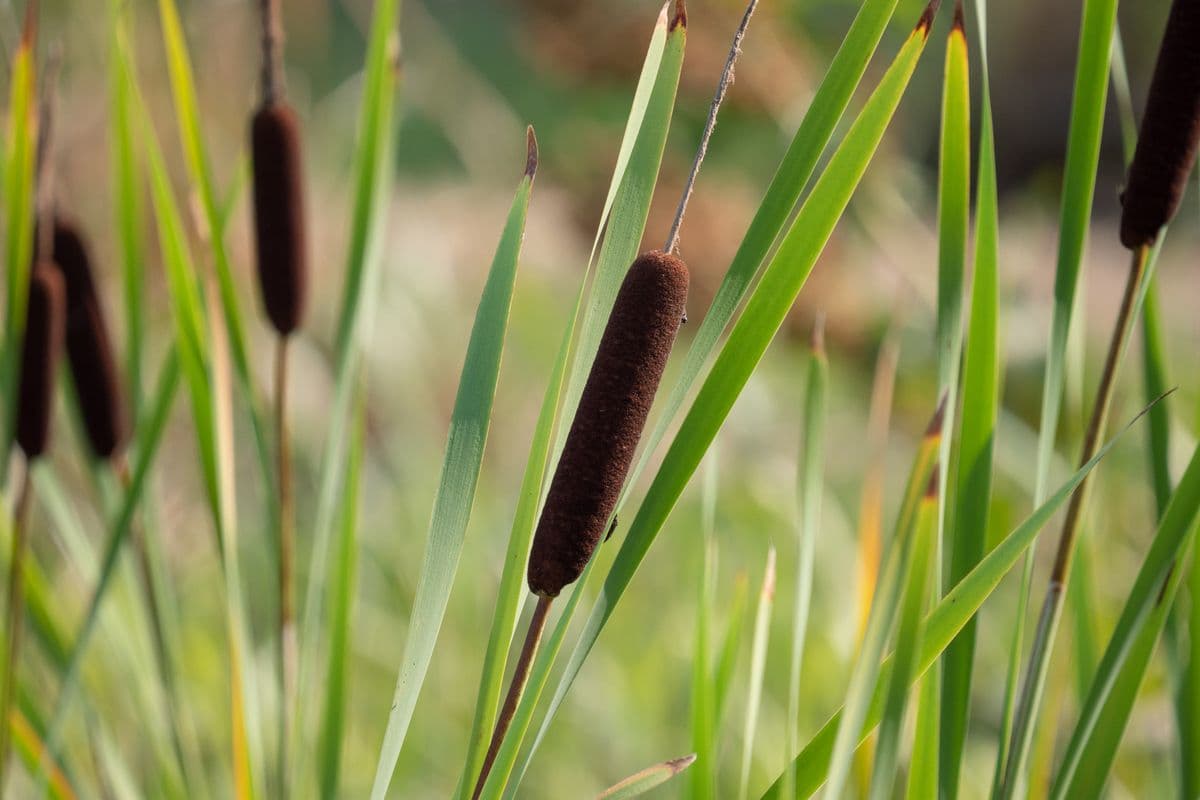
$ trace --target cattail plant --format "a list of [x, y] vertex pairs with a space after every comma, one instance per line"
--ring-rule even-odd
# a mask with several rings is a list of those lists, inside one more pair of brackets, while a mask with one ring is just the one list
[[304, 316], [307, 285], [307, 265], [300, 133], [297, 115], [286, 102], [282, 63], [282, 27], [279, 0], [260, 0], [262, 38], [261, 103], [251, 121], [251, 136], [257, 264], [261, 293], [267, 316], [277, 334], [275, 373], [275, 406], [277, 453], [279, 596], [279, 775], [281, 794], [287, 796], [289, 713], [296, 666], [293, 595], [294, 515], [289, 444], [286, 421], [288, 339], [299, 327]]
[[[16, 440], [25, 457], [25, 469], [18, 492], [8, 583], [6, 624], [7, 660], [0, 697], [0, 719], [10, 720], [12, 711], [23, 624], [24, 562], [28, 547], [28, 522], [32, 491], [30, 470], [47, 449], [53, 412], [55, 379], [62, 351], [65, 332], [65, 289], [62, 277], [52, 263], [40, 262], [34, 268], [30, 279], [28, 308], [22, 348], [16, 415]], [[10, 724], [0, 725], [0, 795], [3, 795], [3, 784], [10, 752]]]
[[[1157, 236], [1177, 211], [1200, 144], [1200, 6], [1193, 0], [1173, 0], [1159, 53], [1134, 156], [1122, 198], [1123, 210], [1120, 226], [1120, 241], [1132, 251], [1132, 261], [1085, 435], [1079, 464], [1087, 464], [1098, 452], [1112, 399], [1116, 376], [1138, 309], [1138, 299]], [[1000, 795], [1011, 798], [1016, 792], [1031, 738], [1031, 725], [1037, 714], [1054, 636], [1059, 621], [1077, 537], [1090, 488], [1090, 475], [1075, 490], [1068, 506], [1017, 709]]]
[[[527, 583], [531, 593], [538, 597], [504, 704], [498, 716], [472, 798], [480, 797], [517, 707], [555, 596], [580, 577], [599, 545], [611, 535], [616, 524], [615, 511], [680, 325], [685, 322], [689, 271], [678, 253], [679, 231], [723, 101], [732, 80], [742, 41], [758, 3], [749, 0], [735, 34], [710, 107], [704, 130], [663, 249], [643, 253], [633, 263], [621, 284], [586, 382], [535, 531], [527, 569]], [[685, 4], [677, 0], [670, 29], [688, 24]]]

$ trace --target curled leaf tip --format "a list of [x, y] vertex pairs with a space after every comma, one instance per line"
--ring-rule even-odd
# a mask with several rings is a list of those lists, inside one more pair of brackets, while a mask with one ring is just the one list
[[928, 36], [937, 12], [940, 6], [940, 0], [930, 0], [923, 12], [916, 26], [915, 30], [923, 36]]
[[687, 12], [684, 0], [676, 0], [675, 4], [674, 15], [669, 26], [669, 31], [673, 32], [678, 27], [683, 27], [686, 31], [687, 23]]
[[538, 145], [534, 129], [532, 125], [528, 125], [526, 133], [527, 153], [527, 160], [524, 174], [532, 180], [535, 176], [538, 164]]

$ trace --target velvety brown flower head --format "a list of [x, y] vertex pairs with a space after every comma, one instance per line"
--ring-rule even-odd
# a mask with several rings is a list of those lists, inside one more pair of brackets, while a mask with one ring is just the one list
[[252, 143], [254, 206], [258, 272], [263, 301], [268, 317], [278, 333], [286, 337], [302, 324], [306, 304], [308, 277], [300, 131], [295, 113], [287, 105], [276, 103], [261, 108], [253, 118], [251, 135]]
[[684, 313], [689, 278], [686, 266], [678, 257], [654, 250], [639, 257], [631, 267], [619, 291], [558, 464], [534, 538], [528, 569], [528, 584], [533, 593], [552, 597], [578, 578], [603, 537], [628, 472]]
[[1122, 198], [1123, 210], [1120, 229], [1121, 243], [1132, 249], [1153, 243], [1162, 227], [1168, 223], [1177, 211], [1200, 146], [1200, 3], [1195, 0], [1173, 0], [1148, 96], [1135, 154]]
[[46, 450], [54, 402], [54, 384], [62, 349], [65, 332], [65, 289], [62, 275], [53, 264], [44, 263], [35, 266], [30, 278], [28, 310], [22, 348], [16, 424], [16, 441], [28, 460], [36, 459]]

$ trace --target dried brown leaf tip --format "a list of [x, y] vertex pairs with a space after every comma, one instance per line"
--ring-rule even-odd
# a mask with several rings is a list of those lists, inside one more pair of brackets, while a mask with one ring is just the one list
[[533, 126], [529, 125], [526, 132], [527, 150], [527, 160], [524, 174], [533, 181], [537, 171], [539, 154], [537, 140]]
[[962, 0], [956, 0], [954, 8], [952, 31], [965, 36], [965, 31], [964, 10]]
[[62, 349], [65, 330], [65, 289], [62, 276], [53, 264], [41, 263], [35, 267], [30, 277], [28, 310], [22, 348], [16, 424], [16, 440], [28, 460], [36, 459], [45, 451], [48, 441], [54, 402], [54, 384]]
[[641, 255], [632, 265], [620, 289], [585, 386], [535, 534], [528, 569], [528, 583], [532, 593], [552, 597], [579, 577], [605, 533], [629, 469], [683, 316], [689, 279], [687, 267], [679, 257], [656, 250]]
[[669, 26], [668, 30], [672, 32], [678, 27], [682, 26], [686, 30], [688, 22], [687, 16], [687, 12], [684, 0], [676, 0], [675, 4], [674, 13]]
[[20, 41], [20, 47], [28, 49], [32, 48], [35, 42], [37, 33], [38, 13], [38, 5], [37, 0], [30, 0], [26, 6], [22, 26], [22, 31]]
[[926, 500], [935, 500], [938, 496], [940, 485], [940, 470], [937, 464], [935, 463], [927, 483], [924, 496]]
[[1200, 143], [1200, 3], [1195, 0], [1173, 0], [1148, 95], [1137, 145], [1122, 198], [1123, 209], [1120, 231], [1122, 244], [1131, 249], [1153, 244], [1161, 228], [1177, 213]]
[[78, 226], [65, 218], [55, 218], [53, 233], [53, 259], [64, 279], [66, 296], [66, 347], [70, 371], [79, 401], [79, 406], [90, 447], [99, 459], [109, 459], [124, 444], [127, 434], [116, 360], [103, 307], [97, 291], [89, 248]]
[[290, 107], [281, 102], [262, 106], [254, 116], [251, 130], [254, 192], [254, 209], [259, 283], [265, 308], [272, 325], [281, 336], [288, 336], [302, 324], [306, 305], [308, 284], [307, 243], [305, 223], [300, 132], [297, 117]]
[[945, 417], [947, 401], [947, 395], [944, 393], [941, 397], [937, 408], [927, 427], [924, 435], [926, 439], [938, 438], [942, 435]]
[[928, 36], [940, 5], [940, 0], [931, 0], [925, 8], [916, 26], [915, 31], [920, 32], [923, 36]]

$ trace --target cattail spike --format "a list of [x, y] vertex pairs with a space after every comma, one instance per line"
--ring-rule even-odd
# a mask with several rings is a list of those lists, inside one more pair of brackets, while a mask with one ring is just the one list
[[127, 435], [118, 370], [104, 311], [96, 288], [90, 253], [78, 227], [66, 219], [56, 218], [53, 227], [53, 258], [64, 279], [66, 295], [66, 347], [68, 360], [88, 441], [96, 457], [103, 460], [111, 458], [124, 443]]
[[532, 593], [551, 598], [579, 577], [605, 533], [631, 464], [680, 323], [687, 295], [688, 269], [681, 259], [660, 250], [642, 254], [632, 265], [620, 289], [582, 395], [536, 531], [529, 562], [528, 583]]
[[53, 413], [54, 383], [62, 349], [65, 325], [65, 289], [61, 275], [52, 264], [43, 263], [36, 266], [31, 275], [29, 287], [29, 299], [22, 353], [16, 424], [16, 440], [28, 460], [33, 460], [43, 454], [49, 439], [50, 421]]
[[1120, 228], [1121, 243], [1131, 249], [1153, 244], [1161, 228], [1168, 223], [1177, 211], [1200, 146], [1200, 4], [1194, 0], [1174, 0], [1170, 10], [1147, 100], [1135, 153], [1122, 197], [1123, 210]]
[[262, 108], [254, 115], [252, 126], [252, 148], [258, 272], [264, 305], [270, 321], [281, 336], [288, 336], [301, 325], [305, 311], [308, 277], [300, 134], [297, 117], [288, 105], [277, 103]]

